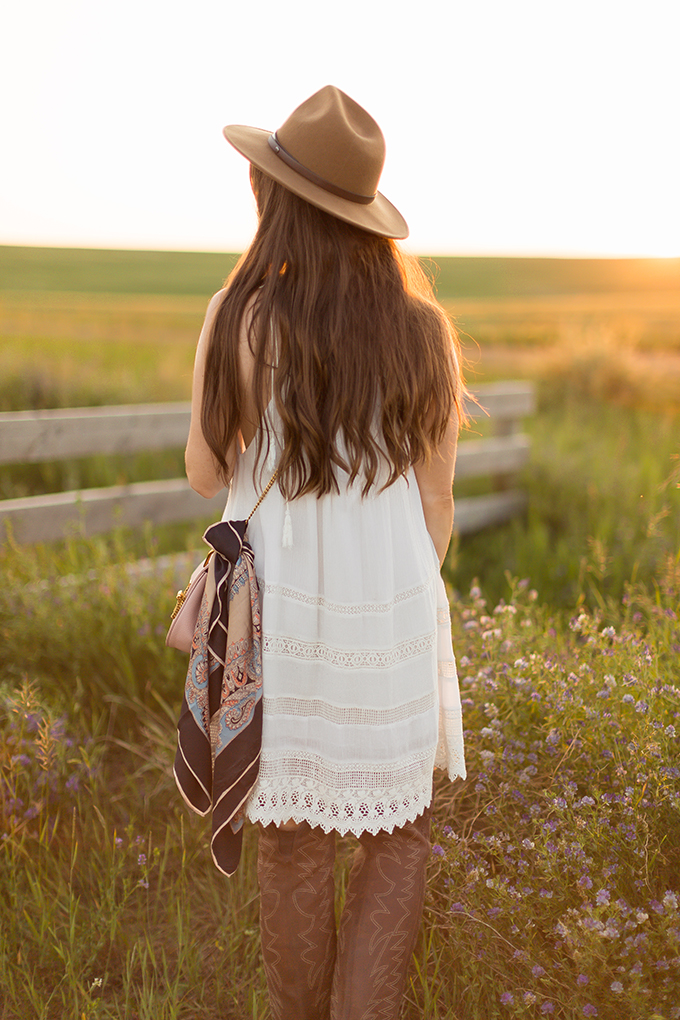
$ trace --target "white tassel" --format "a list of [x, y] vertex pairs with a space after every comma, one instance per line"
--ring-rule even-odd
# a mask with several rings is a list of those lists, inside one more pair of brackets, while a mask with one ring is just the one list
[[292, 521], [288, 502], [286, 502], [282, 536], [282, 544], [283, 548], [293, 548], [293, 534]]

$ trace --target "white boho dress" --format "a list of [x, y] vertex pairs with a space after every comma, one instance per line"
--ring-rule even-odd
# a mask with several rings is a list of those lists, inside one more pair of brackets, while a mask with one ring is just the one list
[[[339, 472], [340, 493], [318, 497], [309, 495], [287, 502], [274, 484], [248, 527], [262, 598], [263, 724], [260, 772], [246, 806], [247, 817], [264, 825], [294, 820], [341, 833], [388, 830], [412, 820], [430, 803], [434, 766], [445, 769], [451, 779], [465, 775], [460, 702], [447, 599], [435, 549], [426, 527], [417, 483], [413, 471], [380, 493], [378, 485], [363, 499], [360, 485], [346, 487]], [[250, 513], [276, 462], [275, 447], [253, 483], [254, 440], [238, 458], [223, 519], [243, 519]], [[275, 434], [280, 423], [271, 403], [267, 413]]]

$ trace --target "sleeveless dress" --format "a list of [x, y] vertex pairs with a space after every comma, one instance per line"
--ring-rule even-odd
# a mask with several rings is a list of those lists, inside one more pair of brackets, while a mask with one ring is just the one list
[[[263, 724], [260, 773], [245, 808], [250, 821], [281, 824], [290, 819], [342, 833], [390, 831], [416, 818], [431, 801], [434, 765], [447, 770], [449, 777], [465, 776], [460, 700], [452, 643], [448, 603], [434, 546], [426, 528], [417, 482], [413, 471], [381, 492], [379, 483], [362, 499], [360, 483], [349, 487], [342, 472], [338, 472], [339, 494], [307, 495], [287, 502], [275, 483], [248, 525], [262, 601]], [[243, 519], [250, 513], [275, 466], [282, 426], [271, 402], [267, 412], [272, 442], [266, 464], [257, 470], [254, 485], [255, 440], [238, 458], [223, 519]]]

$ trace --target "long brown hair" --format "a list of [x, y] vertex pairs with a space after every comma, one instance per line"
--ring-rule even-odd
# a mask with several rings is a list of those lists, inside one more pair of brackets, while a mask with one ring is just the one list
[[314, 207], [251, 166], [251, 177], [260, 219], [255, 237], [231, 274], [212, 329], [205, 366], [202, 430], [216, 461], [227, 475], [226, 451], [238, 437], [244, 404], [239, 359], [239, 336], [246, 305], [254, 301], [247, 339], [254, 357], [253, 391], [260, 427], [257, 433], [256, 467], [266, 455], [271, 441], [265, 415], [273, 363], [273, 398], [283, 424], [283, 447], [279, 462], [278, 482], [287, 499], [313, 492], [319, 495], [338, 490], [337, 468], [348, 471], [350, 483], [360, 478], [364, 496], [378, 479], [380, 467], [386, 465], [389, 473], [380, 472], [382, 484], [391, 485], [415, 463], [429, 462], [455, 412], [462, 419], [459, 345], [453, 325], [435, 300], [429, 282], [417, 260], [404, 255], [393, 240], [370, 234]]

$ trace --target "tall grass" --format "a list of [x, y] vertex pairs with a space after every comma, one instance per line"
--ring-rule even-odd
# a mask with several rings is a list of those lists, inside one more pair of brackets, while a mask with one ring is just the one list
[[510, 598], [493, 607], [477, 587], [455, 605], [467, 747], [473, 774], [462, 786], [441, 789], [438, 813], [440, 838], [433, 851], [437, 863], [432, 884], [431, 918], [438, 935], [434, 965], [449, 962], [447, 985], [452, 1016], [479, 1017], [515, 1016], [671, 1018], [680, 1016], [680, 690], [677, 685], [677, 656], [680, 651], [680, 557], [670, 557], [655, 594], [632, 585], [615, 615], [575, 611], [567, 623], [538, 605], [536, 592], [517, 584]]
[[[404, 1013], [405, 1018], [487, 1020], [507, 1016], [677, 1018], [680, 975], [680, 783], [680, 700], [676, 666], [680, 645], [680, 549], [675, 549], [653, 588], [630, 584], [623, 600], [591, 613], [578, 605], [566, 616], [546, 606], [527, 583], [516, 583], [496, 606], [476, 587], [452, 601], [465, 716], [469, 779], [453, 786], [438, 777], [433, 851], [426, 912]], [[83, 560], [97, 563], [97, 585], [64, 586], [58, 577], [25, 585], [44, 568], [44, 552], [16, 549], [7, 556], [0, 607], [4, 683], [0, 687], [0, 927], [0, 980], [3, 1020], [99, 1017], [268, 1017], [265, 989], [258, 950], [253, 831], [249, 827], [239, 877], [227, 883], [211, 866], [205, 824], [188, 817], [171, 780], [175, 725], [185, 662], [161, 645], [172, 591], [118, 584], [120, 563], [108, 562], [98, 542], [81, 542]], [[338, 865], [340, 890], [347, 865], [348, 841], [344, 841]]]
[[[124, 752], [125, 742], [104, 744], [75, 735], [72, 708], [66, 721], [46, 706], [40, 686], [23, 682], [14, 693], [3, 692], [0, 728], [0, 815], [2, 826], [0, 883], [3, 940], [0, 946], [0, 980], [3, 1020], [108, 1018], [263, 1017], [265, 997], [258, 955], [256, 885], [253, 870], [245, 868], [238, 883], [227, 884], [213, 869], [205, 844], [205, 830], [183, 814], [169, 779], [170, 722], [141, 713], [135, 724], [136, 753]], [[246, 858], [252, 860], [252, 831], [246, 835]]]
[[136, 340], [116, 340], [113, 336], [97, 341], [19, 335], [3, 339], [0, 351], [0, 407], [1, 411], [172, 401], [189, 399], [195, 343], [200, 326], [200, 315], [195, 331], [189, 331], [183, 341], [144, 341], [143, 337]]
[[[532, 439], [531, 460], [520, 481], [528, 496], [528, 514], [499, 528], [455, 540], [444, 571], [455, 588], [466, 591], [475, 577], [481, 578], [490, 597], [496, 600], [507, 594], [506, 572], [529, 580], [551, 604], [564, 608], [573, 606], [579, 596], [595, 609], [609, 598], [620, 599], [631, 577], [651, 584], [666, 556], [680, 545], [680, 437], [677, 417], [617, 406], [552, 380], [539, 386], [539, 412], [524, 424]], [[454, 496], [467, 494], [464, 485], [454, 485]]]
[[[24, 676], [42, 678], [44, 691], [63, 707], [68, 706], [87, 732], [99, 732], [103, 724], [108, 734], [124, 735], [130, 725], [131, 706], [143, 714], [178, 698], [178, 656], [163, 643], [167, 619], [174, 603], [175, 579], [172, 575], [131, 576], [128, 566], [138, 547], [132, 535], [120, 531], [108, 539], [85, 540], [73, 537], [55, 549], [38, 546], [26, 549], [7, 542], [0, 552], [3, 580], [0, 596], [0, 667], [5, 680], [17, 685]], [[149, 553], [154, 550], [149, 534]]]

